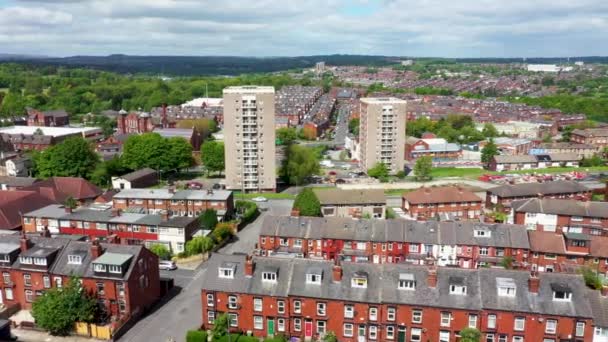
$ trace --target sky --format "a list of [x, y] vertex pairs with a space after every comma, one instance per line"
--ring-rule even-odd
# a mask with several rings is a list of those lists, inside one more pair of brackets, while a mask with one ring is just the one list
[[125, 54], [136, 55], [176, 55], [297, 56], [331, 54], [335, 53], [423, 57], [556, 57], [608, 55], [608, 0], [0, 0], [0, 53], [10, 53], [55, 56]]

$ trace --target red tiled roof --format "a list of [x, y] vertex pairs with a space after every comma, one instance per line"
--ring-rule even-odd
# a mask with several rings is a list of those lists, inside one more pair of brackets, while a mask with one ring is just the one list
[[600, 236], [593, 236], [591, 237], [590, 246], [590, 255], [595, 257], [608, 258], [608, 237]]
[[536, 252], [556, 254], [564, 254], [566, 253], [564, 240], [563, 235], [552, 232], [534, 231], [530, 231], [528, 232], [530, 247], [531, 250]]
[[97, 187], [86, 180], [82, 178], [72, 177], [52, 177], [24, 189], [25, 190], [37, 191], [42, 195], [55, 202], [62, 203], [69, 197], [71, 197], [77, 200], [94, 199], [102, 194], [102, 190]]
[[403, 194], [403, 198], [411, 204], [442, 203], [478, 202], [483, 200], [477, 196], [473, 192], [457, 187], [450, 186], [446, 187], [435, 187], [431, 188], [423, 187], [417, 190]]
[[112, 189], [106, 191], [96, 198], [95, 201], [97, 203], [105, 203], [109, 202], [113, 199], [114, 195], [118, 193], [118, 190]]
[[34, 191], [0, 191], [0, 229], [10, 230], [11, 229], [17, 229], [21, 227], [21, 215], [28, 212], [39, 209], [51, 204], [54, 202]]

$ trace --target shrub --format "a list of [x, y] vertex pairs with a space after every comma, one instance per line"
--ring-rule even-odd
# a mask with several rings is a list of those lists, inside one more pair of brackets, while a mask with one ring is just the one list
[[245, 224], [252, 222], [256, 218], [259, 213], [256, 203], [248, 201], [238, 200], [240, 201], [236, 201], [236, 208], [238, 213], [241, 213], [242, 216], [241, 221]]
[[154, 244], [149, 247], [150, 251], [157, 255], [160, 258], [158, 259], [167, 260], [171, 258], [171, 253], [167, 247], [165, 245], [161, 244]]
[[186, 342], [207, 342], [207, 333], [206, 331], [198, 330], [189, 330], [187, 333], [186, 338]]
[[319, 201], [314, 191], [310, 188], [304, 188], [297, 196], [294, 202], [293, 207], [294, 209], [298, 209], [301, 216], [312, 216], [321, 217], [321, 206]]
[[588, 267], [584, 267], [580, 269], [580, 271], [587, 286], [593, 289], [601, 289], [603, 284], [602, 280], [596, 272], [592, 268]]
[[220, 242], [232, 236], [233, 235], [233, 231], [232, 226], [228, 223], [220, 223], [222, 224], [218, 224], [211, 234], [214, 240], [219, 243]]
[[216, 211], [212, 209], [208, 209], [201, 213], [198, 218], [200, 226], [204, 229], [211, 230], [216, 226], [218, 222], [217, 219], [217, 215]]

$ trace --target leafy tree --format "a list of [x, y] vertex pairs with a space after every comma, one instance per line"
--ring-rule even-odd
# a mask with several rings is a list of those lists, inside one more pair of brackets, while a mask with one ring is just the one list
[[297, 139], [297, 133], [296, 128], [287, 127], [283, 127], [276, 130], [276, 138], [280, 145], [289, 145], [294, 141]]
[[152, 244], [149, 249], [161, 259], [163, 260], [167, 260], [171, 257], [171, 253], [167, 247], [163, 244]]
[[65, 201], [64, 206], [71, 209], [76, 209], [74, 208], [78, 207], [78, 203], [73, 197], [69, 196]]
[[551, 134], [548, 133], [543, 136], [542, 141], [544, 143], [550, 143], [552, 142], [552, 138]]
[[414, 168], [414, 172], [416, 180], [423, 181], [432, 179], [431, 173], [432, 169], [432, 157], [428, 156], [424, 156], [417, 159]]
[[135, 170], [148, 167], [158, 170], [169, 170], [169, 164], [168, 159], [170, 158], [169, 151], [166, 144], [166, 140], [157, 133], [146, 133], [144, 134], [130, 136], [126, 141], [123, 148], [123, 152], [121, 159], [124, 165], [129, 168]]
[[513, 267], [514, 260], [512, 256], [505, 256], [501, 259], [500, 264], [500, 266], [504, 267], [506, 269], [512, 269]]
[[48, 290], [41, 296], [36, 299], [32, 306], [32, 314], [38, 326], [48, 331], [54, 335], [67, 335], [73, 329], [75, 322], [93, 322], [98, 312], [97, 302], [95, 298], [86, 292], [77, 278], [71, 278], [63, 288], [52, 288]]
[[490, 139], [486, 145], [482, 148], [481, 153], [481, 160], [485, 165], [489, 164], [493, 157], [499, 154], [497, 145], [495, 144], [493, 139]]
[[581, 273], [585, 282], [587, 286], [593, 289], [601, 289], [603, 285], [602, 279], [601, 278], [597, 272], [593, 269], [590, 267], [587, 266], [580, 268], [579, 272]]
[[233, 226], [229, 223], [219, 223], [212, 233], [212, 237], [214, 238], [217, 243], [221, 242], [230, 237], [234, 235]]
[[96, 185], [104, 187], [110, 185], [111, 177], [116, 176], [123, 175], [131, 170], [123, 166], [121, 162], [120, 158], [115, 156], [112, 159], [99, 163], [91, 175], [90, 180]]
[[213, 141], [206, 141], [201, 147], [201, 160], [208, 172], [222, 172], [225, 168], [225, 151], [223, 142]]
[[487, 138], [491, 138], [499, 136], [499, 133], [495, 126], [491, 123], [485, 123], [483, 127], [482, 132], [483, 136]]
[[56, 176], [89, 178], [99, 162], [99, 158], [88, 141], [80, 137], [72, 137], [39, 153], [34, 154], [35, 162], [36, 174], [40, 177], [44, 178]]
[[229, 324], [229, 318], [227, 314], [225, 313], [221, 313], [214, 321], [214, 322], [212, 330], [212, 334], [213, 338], [219, 338], [224, 336], [228, 334]]
[[598, 155], [597, 154], [589, 158], [583, 157], [583, 158], [580, 162], [580, 166], [585, 167], [592, 167], [601, 166], [605, 165], [605, 161]]
[[294, 201], [293, 208], [299, 210], [299, 214], [302, 216], [308, 216], [321, 217], [321, 206], [319, 201], [314, 191], [310, 188], [304, 188], [296, 197]]
[[376, 163], [372, 168], [368, 169], [367, 174], [371, 177], [378, 179], [382, 181], [387, 179], [389, 175], [389, 170], [385, 163]]
[[459, 341], [464, 342], [479, 342], [481, 341], [481, 337], [482, 335], [480, 331], [474, 328], [472, 328], [468, 327], [463, 329], [459, 332], [460, 337]]
[[354, 118], [350, 120], [348, 124], [349, 132], [355, 136], [359, 136], [360, 123], [360, 119], [358, 118]]
[[211, 134], [217, 132], [217, 122], [212, 119], [202, 118], [200, 119], [191, 119], [179, 120], [176, 125], [176, 127], [189, 129], [193, 128], [200, 133], [204, 140], [206, 138]]
[[332, 331], [328, 331], [323, 338], [323, 342], [338, 342], [338, 340], [335, 333]]
[[423, 133], [430, 132], [435, 132], [435, 123], [429, 119], [425, 117], [420, 117], [415, 120], [407, 122], [406, 128], [406, 132], [407, 136], [417, 137], [421, 137]]
[[201, 228], [209, 230], [213, 230], [218, 223], [216, 211], [212, 209], [208, 209], [199, 215], [199, 221]]
[[284, 178], [286, 182], [292, 185], [302, 185], [308, 177], [318, 173], [320, 169], [318, 156], [313, 149], [298, 145], [291, 145], [287, 150], [285, 160], [279, 174]]
[[183, 138], [179, 137], [173, 137], [167, 139], [168, 149], [171, 160], [169, 167], [179, 169], [184, 169], [189, 167], [193, 165], [192, 149], [192, 145], [188, 141]]

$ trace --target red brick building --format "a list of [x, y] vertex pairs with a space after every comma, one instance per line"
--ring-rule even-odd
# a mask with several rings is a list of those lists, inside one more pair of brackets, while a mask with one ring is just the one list
[[584, 201], [590, 200], [591, 196], [591, 190], [578, 182], [570, 181], [552, 181], [541, 183], [531, 183], [511, 184], [499, 186], [486, 191], [486, 208], [491, 209], [498, 208], [510, 208], [513, 201], [534, 198], [545, 198], [574, 199]]
[[515, 224], [525, 225], [533, 229], [542, 231], [580, 233], [592, 235], [608, 235], [608, 202], [603, 202], [589, 201], [583, 202], [572, 200], [542, 198], [541, 199], [535, 198], [526, 200], [512, 202], [513, 220]]
[[404, 193], [402, 197], [402, 208], [411, 218], [423, 220], [440, 216], [438, 215], [447, 214], [464, 219], [477, 219], [481, 213], [482, 207], [482, 199], [477, 196], [472, 192], [459, 187], [423, 187], [414, 191]]
[[259, 337], [285, 335], [311, 341], [331, 331], [335, 333], [339, 341], [349, 342], [362, 341], [456, 341], [460, 330], [469, 326], [480, 330], [484, 341], [544, 341], [593, 341], [593, 312], [587, 289], [581, 276], [545, 273], [536, 277], [528, 272], [492, 269], [467, 270], [450, 268], [431, 268], [399, 264], [376, 265], [346, 262], [342, 264], [304, 259], [252, 258], [239, 255], [215, 255], [209, 260], [205, 281], [201, 292], [203, 329], [212, 328], [214, 319], [221, 313], [228, 313], [230, 330], [248, 332]]
[[160, 285], [157, 256], [142, 246], [137, 246], [91, 243], [66, 239], [19, 235], [0, 235], [0, 270], [2, 277], [0, 298], [6, 306], [18, 305], [23, 309], [31, 309], [32, 303], [48, 289], [62, 287], [73, 276], [79, 277], [86, 290], [96, 296], [98, 301], [112, 319], [125, 319], [138, 316], [155, 304], [160, 297]]
[[76, 177], [52, 177], [43, 181], [37, 182], [27, 187], [22, 190], [38, 192], [42, 196], [56, 203], [64, 203], [68, 198], [72, 198], [80, 204], [83, 204], [92, 202], [104, 192], [102, 190], [85, 179]]
[[423, 138], [407, 137], [405, 145], [405, 160], [414, 161], [419, 158], [424, 156], [428, 156], [432, 157], [434, 161], [448, 161], [457, 160], [462, 157], [462, 149], [458, 144], [452, 143], [448, 143], [445, 139], [437, 138], [432, 134], [430, 138], [426, 132], [427, 138], [423, 134]]
[[121, 111], [117, 120], [117, 130], [118, 134], [130, 134], [132, 133], [139, 134], [153, 131], [154, 125], [151, 115], [148, 113], [136, 113], [138, 112], [127, 113], [123, 111], [122, 113]]
[[514, 266], [525, 267], [529, 255], [530, 247], [527, 234], [524, 226], [462, 222], [446, 222], [430, 221], [422, 222], [406, 220], [356, 220], [348, 218], [330, 217], [320, 218], [308, 217], [266, 216], [263, 221], [258, 242], [258, 254], [264, 256], [282, 256], [329, 260], [343, 260], [356, 262], [425, 264], [432, 264], [465, 268], [499, 265], [504, 257], [510, 257]]
[[27, 126], [43, 126], [50, 127], [54, 126], [58, 127], [63, 126], [69, 126], [69, 115], [65, 110], [43, 111], [35, 110], [37, 109], [28, 108], [27, 111], [28, 116], [27, 121]]
[[221, 190], [180, 190], [176, 191], [173, 189], [124, 189], [113, 197], [113, 205], [115, 209], [140, 208], [146, 213], [158, 213], [162, 211], [167, 211], [170, 215], [196, 217], [205, 210], [212, 209], [216, 211], [220, 220], [231, 216], [234, 210], [233, 195], [231, 191]]
[[608, 146], [608, 128], [590, 128], [586, 129], [576, 129], [572, 131], [570, 141], [575, 143], [592, 145], [598, 147], [604, 147]]

